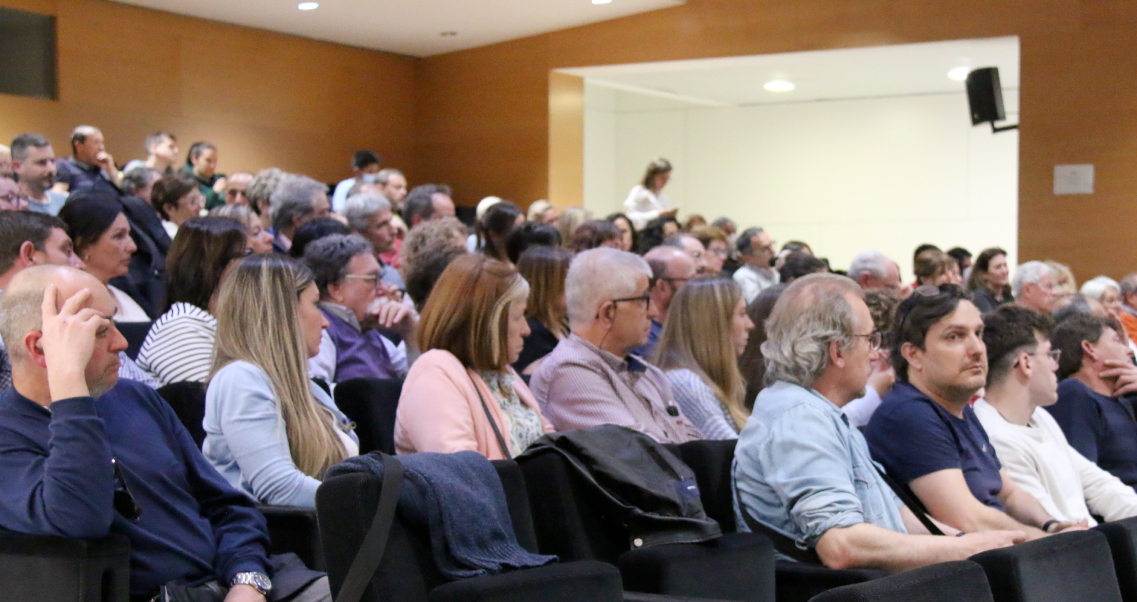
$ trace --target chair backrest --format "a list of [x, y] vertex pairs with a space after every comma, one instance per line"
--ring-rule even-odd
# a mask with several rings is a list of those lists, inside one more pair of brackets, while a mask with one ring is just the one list
[[1093, 529], [1105, 534], [1110, 546], [1123, 602], [1137, 602], [1137, 517], [1100, 524]]
[[874, 580], [829, 590], [812, 598], [811, 602], [991, 602], [993, 598], [983, 568], [971, 561], [957, 561], [936, 564]]
[[1109, 545], [1105, 536], [1100, 532], [1091, 530], [1059, 534], [1009, 547], [992, 550], [975, 555], [970, 558], [984, 568], [995, 602], [1048, 602], [1054, 600], [1076, 600], [1080, 602], [1121, 602], [1121, 596]]
[[704, 509], [708, 516], [718, 522], [723, 532], [728, 533], [737, 531], [735, 520], [731, 479], [733, 462], [737, 440], [697, 440], [675, 446], [678, 456], [694, 471]]
[[48, 536], [29, 535], [0, 529], [0, 581], [4, 587], [0, 599], [27, 602], [125, 602], [129, 601], [130, 544], [126, 535], [114, 534], [97, 539], [70, 539]]
[[397, 405], [402, 391], [403, 379], [385, 379], [359, 378], [345, 381], [335, 387], [335, 402], [338, 408], [351, 420], [355, 422], [360, 445], [360, 454], [378, 450], [388, 454], [395, 454], [394, 434]]
[[[372, 525], [383, 481], [376, 475], [353, 474], [325, 480], [317, 491], [316, 503], [326, 568], [332, 593], [338, 595], [356, 554]], [[447, 581], [437, 569], [432, 556], [429, 535], [426, 530], [407, 523], [397, 516], [391, 530], [382, 561], [360, 602], [425, 602], [430, 592]], [[519, 543], [527, 550], [535, 551], [536, 544], [521, 472], [516, 463], [508, 460], [492, 462], [501, 480]]]
[[116, 322], [115, 327], [124, 337], [127, 340], [128, 346], [125, 352], [132, 360], [137, 360], [138, 355], [153, 322]]
[[204, 383], [186, 381], [168, 384], [157, 390], [159, 394], [173, 409], [181, 422], [189, 432], [200, 450], [206, 435], [203, 424], [205, 413], [206, 387]]

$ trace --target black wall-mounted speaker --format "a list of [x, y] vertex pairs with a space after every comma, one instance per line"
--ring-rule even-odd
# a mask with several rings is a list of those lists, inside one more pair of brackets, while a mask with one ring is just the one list
[[966, 81], [966, 86], [971, 115], [972, 124], [977, 125], [982, 123], [1000, 121], [1006, 118], [1004, 109], [1000, 79], [997, 66], [972, 70], [968, 75]]

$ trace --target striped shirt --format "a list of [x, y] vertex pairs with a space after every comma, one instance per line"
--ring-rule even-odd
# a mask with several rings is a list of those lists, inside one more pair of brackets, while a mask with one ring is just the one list
[[153, 375], [164, 385], [177, 382], [206, 382], [212, 363], [213, 350], [217, 327], [216, 319], [207, 312], [191, 304], [180, 302], [175, 304], [153, 324], [141, 348], [137, 361], [138, 365]]
[[694, 371], [687, 369], [666, 370], [665, 375], [671, 386], [675, 400], [686, 417], [691, 420], [707, 439], [715, 440], [734, 439], [738, 438], [738, 432], [731, 417], [721, 401], [716, 396], [712, 390]]

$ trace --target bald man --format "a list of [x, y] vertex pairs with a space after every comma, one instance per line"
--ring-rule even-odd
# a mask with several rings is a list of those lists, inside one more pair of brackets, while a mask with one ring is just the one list
[[698, 267], [694, 259], [682, 248], [664, 245], [653, 248], [643, 256], [652, 270], [653, 275], [650, 293], [649, 316], [651, 320], [651, 327], [647, 343], [631, 352], [643, 358], [649, 358], [658, 340], [669, 309], [671, 300], [680, 288], [697, 275]]
[[[0, 496], [0, 527], [25, 533], [73, 538], [94, 538], [117, 532], [131, 539], [131, 597], [147, 599], [159, 593], [163, 585], [176, 581], [196, 583], [218, 579], [228, 591], [226, 602], [264, 602], [271, 588], [267, 525], [250, 498], [232, 488], [207, 462], [172, 410], [151, 388], [118, 376], [119, 354], [128, 345], [111, 320], [118, 307], [106, 287], [85, 272], [66, 266], [34, 266], [17, 273], [0, 301], [0, 330], [13, 367], [13, 386], [0, 394]], [[330, 600], [326, 583], [315, 572], [301, 587], [304, 600]]]

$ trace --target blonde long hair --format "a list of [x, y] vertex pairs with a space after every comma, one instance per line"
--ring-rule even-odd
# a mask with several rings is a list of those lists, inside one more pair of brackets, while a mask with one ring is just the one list
[[299, 296], [313, 281], [312, 273], [300, 263], [279, 255], [251, 255], [232, 266], [222, 280], [217, 303], [217, 331], [211, 377], [232, 361], [245, 361], [257, 366], [267, 374], [276, 397], [279, 414], [284, 423], [292, 461], [302, 473], [320, 480], [327, 468], [345, 459], [346, 451], [336, 431], [332, 414], [314, 399], [310, 390], [307, 363], [308, 356], [298, 310]]
[[745, 387], [732, 341], [733, 314], [742, 296], [741, 288], [733, 280], [716, 276], [693, 279], [676, 292], [669, 307], [668, 314], [653, 357], [654, 362], [663, 369], [689, 369], [700, 377], [728, 411], [738, 429], [745, 425], [750, 413], [744, 405]]

